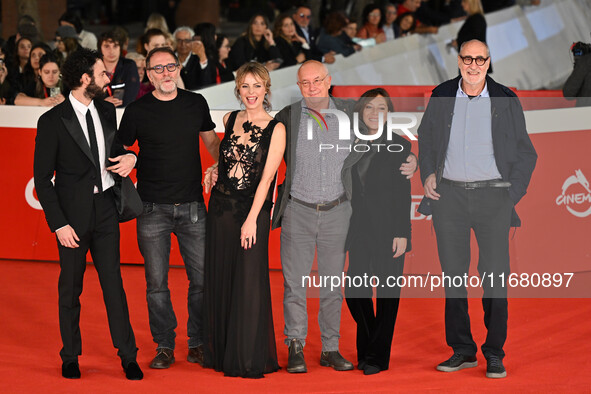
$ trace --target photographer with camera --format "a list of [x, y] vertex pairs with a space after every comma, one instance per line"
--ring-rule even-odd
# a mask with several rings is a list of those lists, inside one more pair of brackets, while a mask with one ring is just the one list
[[576, 106], [591, 106], [591, 44], [577, 42], [572, 45], [571, 49], [574, 59], [574, 67], [573, 71], [566, 81], [563, 87], [563, 96], [568, 99], [576, 98]]

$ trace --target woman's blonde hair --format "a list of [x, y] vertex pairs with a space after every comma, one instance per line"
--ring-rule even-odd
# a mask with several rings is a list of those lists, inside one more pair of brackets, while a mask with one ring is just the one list
[[260, 79], [263, 83], [265, 87], [265, 95], [263, 103], [263, 108], [267, 111], [271, 111], [270, 96], [270, 92], [271, 82], [269, 73], [267, 69], [261, 64], [255, 61], [251, 61], [244, 64], [236, 71], [235, 90], [235, 95], [239, 101], [240, 99], [239, 88], [248, 74], [252, 74], [256, 78]]

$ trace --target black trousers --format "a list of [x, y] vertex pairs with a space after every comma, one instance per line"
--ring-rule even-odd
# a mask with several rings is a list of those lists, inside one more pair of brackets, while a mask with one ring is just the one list
[[77, 234], [80, 239], [78, 248], [67, 248], [60, 245], [58, 240], [58, 247], [60, 259], [60, 273], [58, 285], [59, 301], [59, 313], [60, 331], [63, 344], [60, 354], [63, 362], [77, 361], [78, 356], [82, 353], [79, 322], [80, 318], [80, 297], [83, 287], [83, 278], [86, 267], [86, 255], [89, 249], [98, 274], [106, 310], [113, 344], [118, 350], [118, 354], [124, 366], [136, 359], [137, 351], [134, 334], [130, 322], [127, 302], [122, 282], [120, 267], [120, 240], [119, 225], [112, 193], [110, 189], [94, 196], [89, 228], [84, 234]]
[[389, 245], [382, 245], [387, 249], [378, 255], [375, 251], [384, 247], [376, 247], [370, 236], [362, 240], [358, 239], [349, 251], [349, 268], [347, 272], [348, 277], [352, 279], [352, 284], [355, 284], [355, 277], [360, 278], [365, 274], [379, 278], [379, 284], [376, 288], [376, 307], [374, 313], [374, 304], [372, 298], [373, 290], [371, 286], [349, 286], [345, 287], [346, 302], [352, 316], [357, 324], [356, 344], [358, 362], [364, 362], [369, 365], [377, 366], [382, 370], [388, 370], [393, 336], [400, 298], [400, 288], [387, 285], [388, 275], [392, 278], [402, 275], [404, 266], [404, 254], [396, 259], [392, 259], [391, 240]]
[[[488, 188], [466, 189], [445, 184], [440, 184], [437, 189], [441, 196], [439, 200], [432, 203], [433, 211], [433, 222], [436, 234], [439, 257], [443, 273], [449, 277], [463, 276], [469, 271], [470, 259], [470, 231], [474, 231], [479, 250], [478, 271], [481, 277], [493, 275], [494, 281], [492, 287], [490, 280], [484, 281], [482, 303], [484, 311], [484, 322], [488, 331], [486, 339], [481, 349], [485, 357], [492, 354], [501, 358], [505, 355], [503, 348], [507, 335], [507, 296], [506, 279], [510, 271], [508, 240], [513, 203], [509, 196], [508, 190], [504, 188]], [[467, 291], [465, 286], [455, 287], [446, 287], [445, 323], [447, 343], [455, 352], [470, 356], [476, 354], [477, 347], [472, 337], [468, 312]], [[498, 279], [504, 274], [505, 284]]]

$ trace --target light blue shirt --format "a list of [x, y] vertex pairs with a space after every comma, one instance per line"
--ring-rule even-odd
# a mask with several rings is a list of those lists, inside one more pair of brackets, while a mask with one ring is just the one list
[[491, 102], [486, 83], [482, 92], [471, 100], [461, 87], [462, 79], [460, 79], [456, 97], [448, 147], [444, 166], [443, 177], [450, 180], [466, 182], [496, 179], [501, 179], [495, 160], [492, 138], [491, 109]]

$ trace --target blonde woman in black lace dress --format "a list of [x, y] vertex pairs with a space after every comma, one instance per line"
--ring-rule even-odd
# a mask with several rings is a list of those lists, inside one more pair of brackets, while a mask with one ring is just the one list
[[270, 216], [275, 175], [285, 150], [285, 127], [268, 115], [270, 79], [268, 71], [260, 63], [248, 62], [237, 70], [235, 93], [245, 109], [224, 115], [225, 135], [220, 145], [218, 177], [210, 198], [206, 240], [204, 298], [206, 339], [205, 354], [205, 365], [230, 376], [257, 378], [278, 370], [271, 304], [268, 264], [268, 245], [270, 226]]

